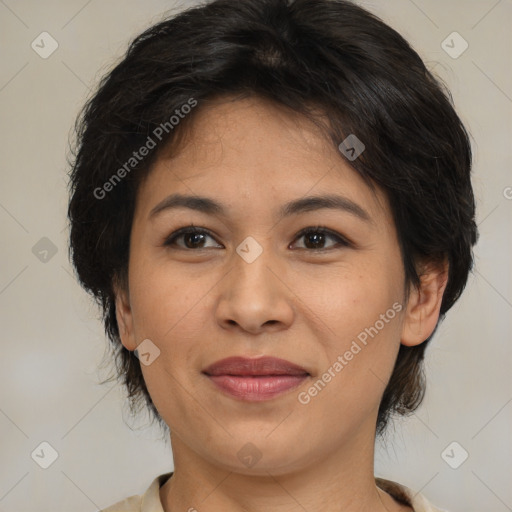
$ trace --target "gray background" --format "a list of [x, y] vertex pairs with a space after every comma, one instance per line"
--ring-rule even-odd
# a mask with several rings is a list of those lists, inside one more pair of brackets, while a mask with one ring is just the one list
[[[99, 78], [118, 61], [132, 37], [180, 5], [172, 1], [108, 0], [40, 1], [0, 0], [0, 117], [1, 184], [0, 193], [1, 258], [0, 275], [1, 348], [0, 369], [0, 512], [64, 511], [91, 512], [133, 494], [143, 492], [155, 476], [172, 469], [172, 453], [155, 428], [146, 428], [147, 416], [131, 421], [121, 388], [113, 384], [97, 385], [107, 370], [97, 370], [107, 344], [96, 307], [74, 279], [67, 256], [66, 183], [68, 140], [76, 114]], [[396, 432], [376, 452], [376, 474], [402, 483], [424, 494], [434, 503], [453, 512], [503, 512], [512, 510], [512, 490], [510, 479], [512, 406], [511, 355], [512, 300], [511, 255], [512, 235], [511, 114], [512, 106], [511, 39], [512, 5], [511, 0], [397, 0], [360, 2], [405, 36], [434, 71], [449, 84], [459, 113], [472, 135], [475, 160], [474, 186], [477, 199], [480, 240], [476, 250], [476, 269], [463, 296], [446, 318], [427, 352], [426, 368], [429, 385], [425, 402], [412, 417], [396, 423]], [[447, 54], [440, 44], [455, 30], [470, 44], [457, 59]], [[58, 453], [58, 459], [45, 470], [30, 456], [46, 440]], [[45, 60], [30, 45], [46, 30], [60, 46]], [[451, 464], [461, 460], [464, 449], [470, 456], [455, 470], [441, 457], [448, 452]], [[454, 51], [462, 49], [460, 40], [448, 41]], [[453, 451], [443, 451], [455, 440], [458, 444]], [[182, 0], [181, 7], [193, 4]]]

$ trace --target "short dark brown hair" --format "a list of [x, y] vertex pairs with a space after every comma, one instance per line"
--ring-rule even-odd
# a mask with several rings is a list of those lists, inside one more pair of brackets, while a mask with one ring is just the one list
[[[121, 172], [121, 168], [160, 126], [159, 148], [167, 147], [191, 123], [200, 107], [220, 96], [235, 98], [259, 96], [317, 122], [319, 111], [329, 120], [325, 134], [336, 147], [351, 133], [365, 144], [364, 154], [349, 163], [373, 187], [377, 184], [388, 196], [398, 234], [406, 282], [419, 285], [418, 260], [448, 260], [449, 275], [441, 306], [440, 321], [462, 293], [473, 264], [472, 246], [477, 242], [474, 197], [470, 179], [471, 148], [468, 134], [456, 113], [449, 90], [427, 70], [421, 58], [399, 34], [374, 15], [347, 0], [217, 0], [202, 6], [193, 7], [157, 24], [135, 38], [121, 62], [103, 78], [96, 92], [84, 107], [76, 122], [76, 146], [70, 166], [70, 255], [81, 285], [94, 296], [102, 309], [105, 330], [112, 343], [118, 377], [126, 386], [132, 412], [141, 401], [147, 405], [161, 425], [165, 426], [148, 393], [137, 357], [121, 344], [115, 312], [114, 279], [127, 286], [129, 243], [137, 189], [158, 157], [160, 148]], [[422, 361], [431, 335], [423, 344], [412, 347], [401, 345], [395, 366], [383, 395], [377, 418], [377, 435], [382, 434], [392, 413], [405, 415], [415, 410], [423, 399], [425, 388]], [[192, 100], [198, 105], [174, 127], [169, 118]]]

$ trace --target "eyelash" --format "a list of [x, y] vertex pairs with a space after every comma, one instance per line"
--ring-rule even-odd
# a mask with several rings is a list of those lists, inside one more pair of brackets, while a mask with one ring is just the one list
[[[313, 226], [302, 229], [297, 235], [294, 240], [296, 240], [306, 235], [311, 233], [327, 235], [337, 241], [337, 245], [326, 249], [317, 249], [299, 248], [302, 250], [306, 250], [309, 252], [323, 252], [339, 248], [336, 246], [348, 247], [352, 247], [353, 245], [350, 241], [338, 233], [323, 226]], [[167, 247], [172, 247], [178, 238], [187, 234], [203, 234], [215, 239], [215, 238], [209, 231], [194, 225], [190, 225], [190, 226], [179, 229], [166, 238], [163, 245]], [[179, 249], [187, 251], [196, 251], [207, 250], [210, 248], [200, 248], [194, 249], [183, 247], [178, 247]]]

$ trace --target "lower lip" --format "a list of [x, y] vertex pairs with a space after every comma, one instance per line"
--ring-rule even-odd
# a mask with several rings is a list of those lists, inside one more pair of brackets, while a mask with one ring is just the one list
[[265, 376], [240, 376], [226, 375], [212, 376], [206, 375], [219, 389], [236, 398], [246, 401], [262, 401], [271, 399], [300, 385], [310, 375], [291, 376], [293, 375]]

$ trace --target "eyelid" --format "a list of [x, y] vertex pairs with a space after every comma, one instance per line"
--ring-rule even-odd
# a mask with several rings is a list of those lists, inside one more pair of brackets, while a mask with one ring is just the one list
[[[193, 225], [189, 225], [178, 229], [165, 238], [163, 245], [166, 246], [172, 246], [176, 239], [183, 235], [190, 233], [201, 234], [207, 235], [213, 239], [217, 239], [210, 231], [205, 228]], [[204, 250], [209, 248], [187, 249], [189, 248], [177, 247], [186, 251], [199, 251]]]
[[349, 239], [336, 231], [330, 229], [324, 226], [318, 225], [314, 226], [310, 226], [302, 229], [295, 235], [295, 240], [299, 239], [306, 234], [312, 232], [321, 233], [337, 240], [338, 242], [337, 246], [325, 249], [303, 249], [309, 252], [325, 252], [331, 249], [336, 249], [339, 245], [347, 247], [353, 247], [354, 245]]
[[[299, 248], [308, 252], [326, 252], [333, 249], [337, 249], [340, 245], [346, 247], [353, 247], [354, 245], [351, 241], [341, 234], [324, 226], [317, 225], [315, 226], [309, 226], [302, 229], [296, 234], [291, 245], [298, 239], [311, 232], [323, 234], [337, 240], [337, 245], [332, 247], [315, 249]], [[183, 235], [191, 233], [199, 234], [203, 234], [208, 236], [215, 240], [217, 239], [208, 229], [193, 225], [190, 225], [180, 228], [164, 239], [163, 246], [172, 246], [175, 242], [176, 239]], [[177, 246], [178, 248], [187, 251], [192, 251], [196, 252], [209, 249], [208, 247], [204, 248], [190, 249]]]

